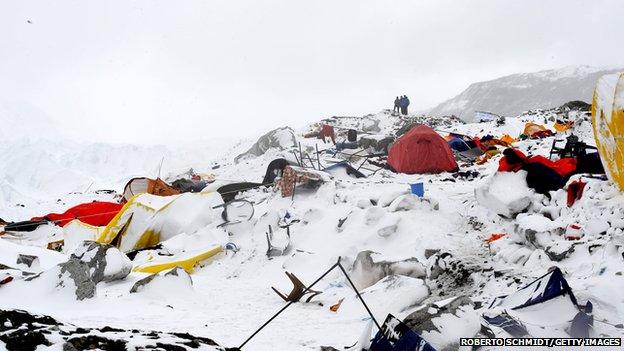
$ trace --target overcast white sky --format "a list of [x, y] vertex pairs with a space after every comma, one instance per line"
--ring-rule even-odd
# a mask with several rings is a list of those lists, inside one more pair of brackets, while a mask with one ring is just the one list
[[202, 137], [256, 134], [281, 125], [299, 126], [331, 115], [359, 115], [389, 107], [397, 94], [408, 94], [415, 110], [427, 108], [459, 93], [471, 83], [510, 74], [580, 64], [609, 67], [623, 63], [624, 47], [620, 39], [624, 1], [589, 0], [535, 1], [399, 1], [309, 1], [208, 1], [110, 1], [61, 0], [51, 1], [4, 0], [0, 2], [0, 100], [4, 103], [29, 103], [42, 110], [70, 134], [100, 141], [154, 143]]

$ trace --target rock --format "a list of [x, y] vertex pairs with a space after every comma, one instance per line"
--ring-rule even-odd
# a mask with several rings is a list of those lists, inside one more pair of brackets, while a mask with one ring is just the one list
[[388, 152], [390, 144], [394, 143], [394, 137], [390, 136], [386, 136], [370, 135], [371, 136], [363, 135], [358, 141], [358, 146], [363, 149], [367, 149], [371, 148], [376, 151]]
[[449, 314], [456, 315], [459, 308], [463, 306], [474, 306], [473, 302], [466, 296], [458, 296], [440, 302], [428, 304], [410, 314], [404, 319], [404, 323], [420, 334], [424, 331], [440, 331], [431, 320], [441, 316], [444, 314]]
[[290, 127], [281, 127], [273, 130], [260, 137], [256, 143], [247, 151], [235, 157], [234, 161], [236, 163], [240, 162], [244, 158], [260, 156], [267, 152], [267, 150], [274, 148], [280, 150], [288, 149], [297, 145], [296, 137], [293, 131]]
[[417, 196], [413, 194], [404, 194], [406, 195], [401, 195], [391, 202], [388, 208], [389, 211], [394, 212], [400, 211], [421, 210], [439, 210], [439, 203], [435, 200], [428, 198], [422, 198]]
[[89, 266], [91, 274], [91, 278], [96, 284], [102, 281], [111, 281], [123, 279], [132, 271], [132, 262], [126, 255], [117, 248], [111, 245], [88, 241], [84, 241], [71, 256], [84, 262]]
[[366, 225], [370, 225], [378, 222], [381, 218], [385, 216], [386, 212], [385, 210], [379, 207], [369, 207], [365, 212], [365, 223]]
[[[373, 285], [385, 277], [392, 275], [401, 275], [416, 278], [421, 278], [425, 277], [425, 266], [415, 258], [410, 258], [399, 261], [392, 261], [380, 260], [379, 254], [369, 250], [358, 253], [351, 270], [351, 276], [354, 283], [358, 289], [364, 289]], [[377, 256], [378, 260], [374, 260], [373, 256]]]
[[135, 293], [147, 290], [159, 291], [165, 294], [173, 289], [182, 289], [191, 288], [193, 284], [191, 276], [183, 269], [179, 267], [176, 267], [172, 269], [148, 276], [136, 282], [130, 290], [130, 293]]
[[27, 283], [40, 283], [44, 285], [33, 288], [42, 290], [48, 287], [49, 282], [53, 282], [54, 285], [50, 288], [58, 290], [73, 289], [78, 300], [82, 300], [94, 297], [96, 290], [95, 284], [91, 279], [88, 265], [77, 258], [71, 257], [68, 261], [57, 265], [51, 269], [30, 277], [23, 279]]
[[379, 127], [380, 121], [376, 119], [364, 119], [363, 122], [362, 126], [362, 130], [367, 133], [377, 133], [381, 131], [381, 128]]
[[575, 243], [568, 241], [557, 241], [552, 245], [546, 248], [545, 251], [546, 255], [553, 261], [559, 262], [567, 257], [574, 252], [575, 248]]
[[24, 266], [28, 268], [40, 268], [39, 258], [36, 256], [30, 255], [18, 254], [18, 256], [16, 262], [17, 265]]
[[519, 171], [517, 172], [497, 172], [480, 187], [475, 189], [475, 196], [478, 203], [482, 206], [504, 217], [510, 218], [525, 210], [531, 205], [533, 192], [528, 186], [526, 180], [526, 171]]
[[384, 218], [382, 220], [377, 231], [377, 234], [382, 237], [388, 237], [397, 232], [399, 223], [401, 219], [401, 217], [395, 214], [391, 214], [391, 215]]

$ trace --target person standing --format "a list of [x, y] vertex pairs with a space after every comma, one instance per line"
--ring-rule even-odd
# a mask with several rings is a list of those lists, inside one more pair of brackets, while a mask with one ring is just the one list
[[407, 115], [408, 113], [408, 107], [410, 103], [410, 102], [407, 96], [405, 95], [403, 96], [404, 100], [404, 113], [402, 114]]
[[400, 101], [401, 101], [398, 96], [397, 96], [394, 101], [394, 105], [393, 112], [400, 113]]

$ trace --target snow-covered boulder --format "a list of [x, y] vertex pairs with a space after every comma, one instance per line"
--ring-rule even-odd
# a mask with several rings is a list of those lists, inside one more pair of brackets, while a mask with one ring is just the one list
[[[382, 320], [389, 313], [397, 314], [410, 307], [416, 306], [429, 296], [429, 289], [422, 279], [415, 278], [401, 275], [389, 275], [384, 278], [375, 284], [361, 291], [362, 298], [366, 301], [377, 319]], [[365, 317], [367, 313], [356, 296], [354, 294], [344, 300], [339, 311], [342, 315]]]
[[365, 135], [360, 137], [358, 141], [358, 146], [363, 149], [367, 149], [371, 148], [376, 151], [382, 151], [386, 152], [389, 148], [389, 147], [394, 141], [394, 137], [390, 136], [378, 135]]
[[391, 275], [402, 275], [417, 278], [421, 278], [425, 276], [425, 266], [419, 262], [416, 258], [410, 258], [399, 261], [394, 261], [384, 260], [381, 255], [369, 250], [358, 253], [351, 271], [351, 278], [358, 289], [364, 289], [376, 283], [385, 277]]
[[95, 283], [91, 280], [89, 266], [77, 258], [71, 258], [66, 262], [62, 263], [48, 270], [31, 277], [27, 278], [23, 281], [14, 283], [16, 289], [27, 289], [31, 292], [38, 293], [46, 295], [56, 291], [70, 291], [74, 293], [76, 299], [82, 300], [94, 297], [96, 290]]
[[248, 157], [255, 157], [263, 155], [268, 150], [273, 148], [282, 150], [297, 146], [296, 136], [290, 127], [281, 127], [273, 130], [260, 137], [257, 142], [253, 144], [249, 150], [235, 157], [234, 161], [236, 163]]
[[526, 171], [519, 171], [517, 172], [497, 172], [482, 186], [475, 189], [475, 196], [478, 203], [492, 211], [502, 216], [510, 218], [528, 208], [532, 201], [533, 192], [528, 186], [526, 180]]
[[380, 120], [376, 119], [367, 118], [362, 120], [362, 130], [367, 133], [377, 133], [381, 131], [380, 124]]
[[417, 196], [413, 194], [404, 194], [406, 195], [401, 195], [391, 202], [388, 208], [389, 211], [394, 212], [400, 211], [421, 210], [439, 210], [439, 204], [436, 200], [428, 198], [422, 198]]
[[111, 245], [94, 242], [83, 242], [70, 257], [78, 259], [86, 263], [90, 269], [90, 275], [93, 282], [97, 284], [102, 281], [111, 281], [123, 279], [132, 271], [132, 262], [125, 254], [115, 247]]
[[130, 293], [146, 292], [151, 293], [166, 295], [173, 292], [178, 292], [178, 293], [192, 290], [193, 281], [190, 275], [181, 268], [177, 267], [172, 269], [148, 276], [136, 282], [130, 290]]
[[457, 296], [441, 301], [425, 305], [408, 315], [404, 320], [406, 324], [438, 349], [456, 349], [460, 338], [474, 337], [478, 333], [480, 328], [479, 315], [475, 312], [473, 303], [467, 296]]

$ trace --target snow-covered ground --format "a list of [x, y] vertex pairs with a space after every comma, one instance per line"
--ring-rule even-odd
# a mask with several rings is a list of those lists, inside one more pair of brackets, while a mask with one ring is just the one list
[[[584, 195], [573, 207], [566, 207], [566, 190], [556, 191], [551, 199], [531, 193], [531, 208], [515, 219], [503, 218], [476, 201], [475, 190], [489, 183], [497, 168], [500, 155], [482, 165], [460, 163], [460, 171], [473, 171], [479, 174], [465, 178], [447, 173], [436, 175], [399, 175], [383, 169], [363, 180], [338, 175], [315, 191], [297, 192], [292, 200], [269, 189], [252, 189], [241, 196], [255, 204], [254, 219], [229, 228], [228, 234], [212, 225], [184, 238], [182, 245], [193, 246], [232, 242], [241, 250], [234, 254], [230, 250], [205, 263], [191, 274], [193, 285], [160, 284], [158, 289], [130, 294], [131, 287], [148, 274], [133, 272], [123, 280], [97, 283], [95, 298], [77, 301], [72, 294], [52, 292], [16, 281], [0, 286], [0, 309], [22, 309], [33, 313], [49, 315], [62, 322], [80, 326], [184, 332], [213, 339], [221, 345], [235, 348], [285, 304], [269, 287], [289, 292], [289, 283], [284, 271], [295, 273], [304, 283], [309, 284], [341, 258], [378, 321], [382, 322], [389, 312], [402, 319], [426, 304], [461, 295], [469, 297], [476, 305], [435, 321], [438, 331], [423, 332], [423, 337], [439, 349], [452, 346], [461, 337], [472, 337], [480, 331], [479, 316], [495, 297], [510, 293], [557, 266], [561, 269], [580, 303], [594, 303], [594, 336], [623, 336], [621, 325], [624, 314], [624, 261], [622, 255], [624, 220], [624, 196], [610, 182], [590, 179]], [[99, 145], [56, 145], [51, 142], [31, 142], [23, 140], [0, 146], [0, 153], [9, 157], [1, 166], [0, 217], [6, 220], [27, 219], [34, 215], [59, 210], [84, 201], [112, 199], [112, 194], [95, 194], [95, 189], [110, 188], [120, 192], [126, 180], [137, 175], [155, 176], [163, 155], [166, 161], [161, 172], [163, 179], [191, 168], [198, 172], [214, 174], [218, 181], [261, 181], [269, 161], [279, 157], [294, 158], [290, 150], [269, 149], [264, 155], [233, 162], [235, 157], [248, 149], [254, 141], [246, 140], [181, 150]], [[313, 288], [323, 292], [309, 303], [295, 303], [244, 347], [250, 350], [318, 350], [324, 345], [339, 349], [356, 343], [370, 319], [339, 271], [334, 271]], [[494, 122], [465, 124], [448, 120], [428, 120], [437, 130], [472, 135], [519, 136], [528, 120], [552, 126], [552, 111], [535, 111], [498, 125]], [[0, 237], [0, 263], [13, 267], [17, 253], [38, 255], [42, 271], [68, 259], [68, 255], [33, 246], [42, 239]], [[383, 111], [363, 118], [334, 119], [338, 131], [351, 128], [368, 131], [377, 138], [393, 134], [408, 121]], [[291, 249], [286, 255], [268, 258], [265, 232], [287, 213], [300, 221], [291, 225]], [[375, 262], [395, 262], [391, 273], [359, 272], [353, 267], [357, 257], [369, 249]], [[547, 156], [553, 139], [519, 141], [514, 145], [527, 153]], [[303, 151], [330, 147], [317, 139], [302, 138], [308, 130], [294, 131]], [[571, 224], [581, 224], [586, 235], [576, 242], [565, 240], [559, 232]], [[590, 144], [594, 144], [589, 120], [578, 123], [575, 133]], [[409, 195], [411, 183], [424, 182], [425, 201]], [[508, 234], [488, 247], [484, 241], [493, 233]], [[527, 228], [537, 232], [538, 240], [527, 241]], [[437, 264], [443, 272], [435, 278], [428, 272]], [[336, 313], [328, 308], [344, 299]], [[552, 261], [551, 255], [565, 253], [560, 261]], [[323, 155], [321, 162], [328, 164], [330, 155]], [[47, 228], [44, 236], [61, 229]], [[444, 258], [431, 252], [451, 253]], [[58, 344], [37, 350], [61, 348]], [[275, 236], [285, 236], [280, 228]]]

